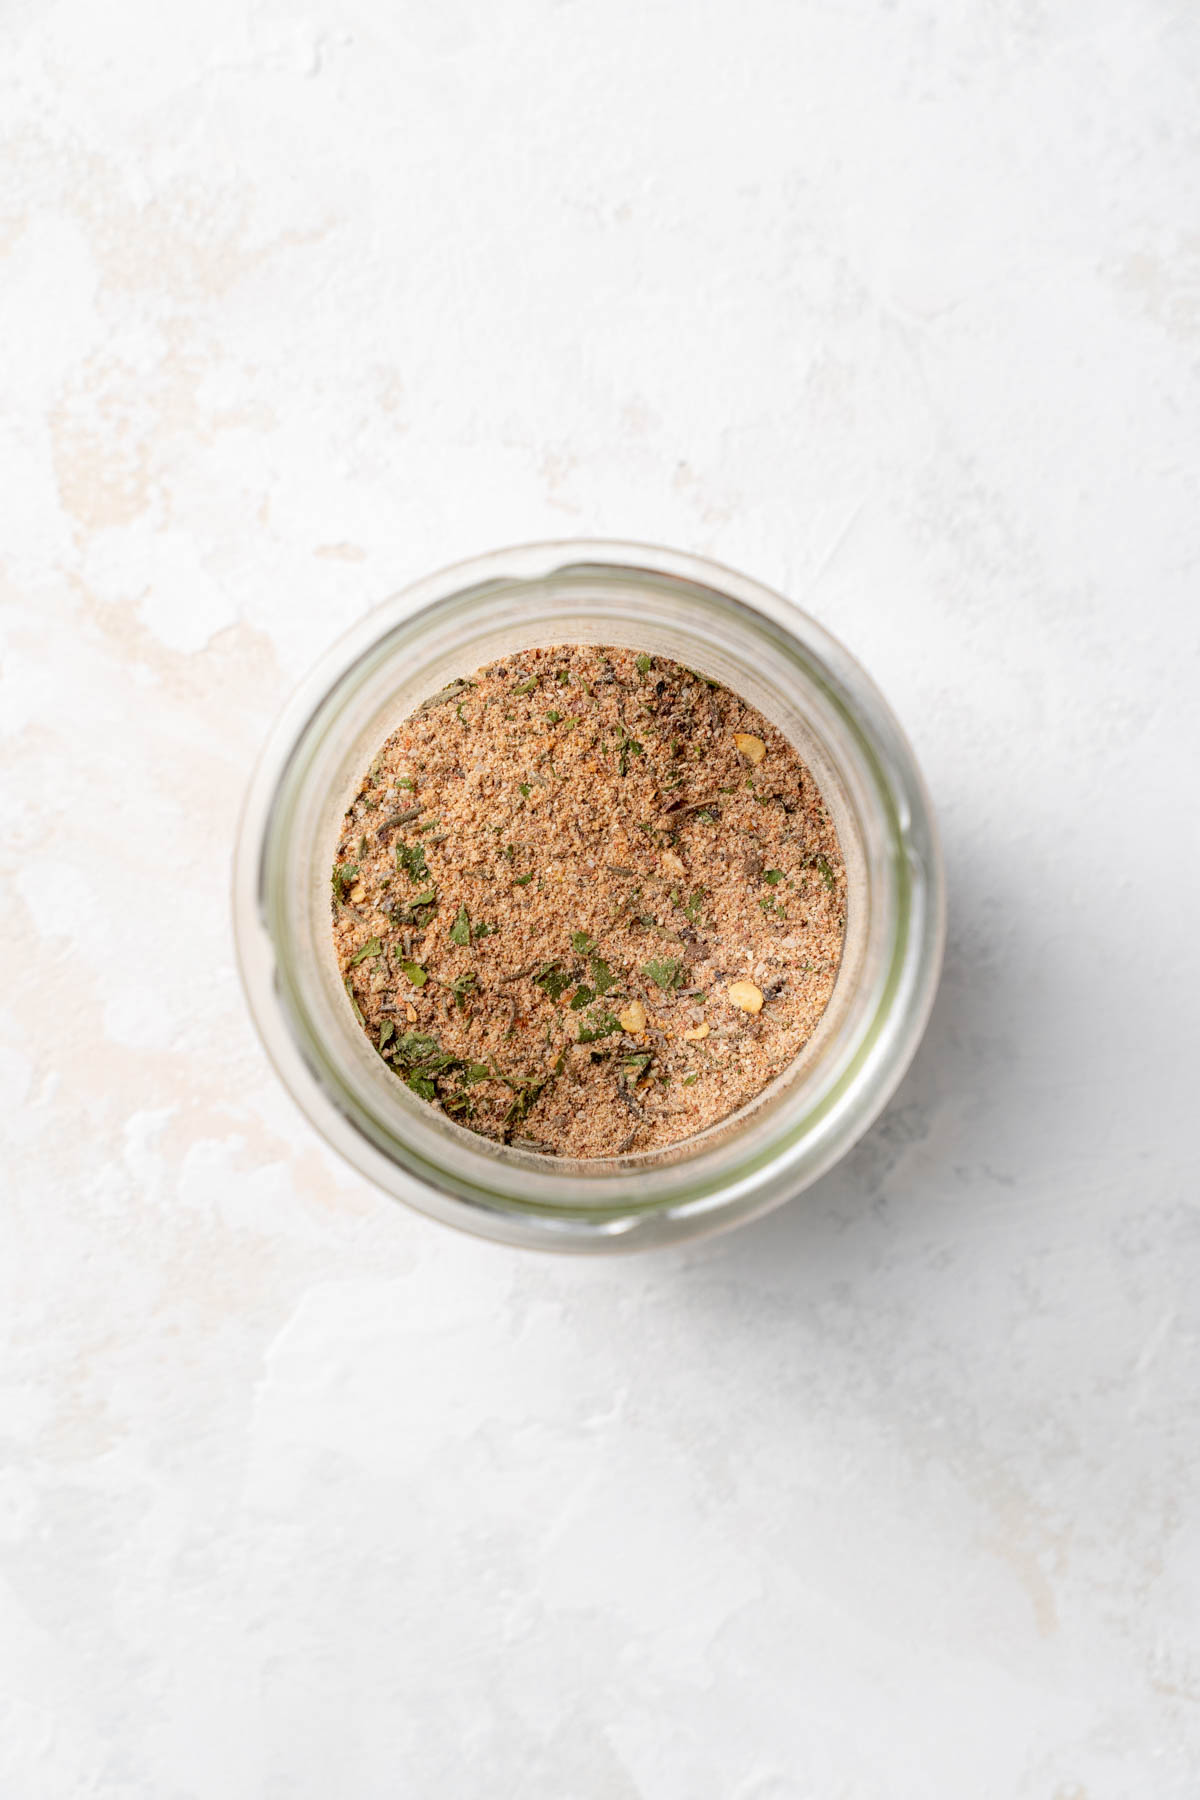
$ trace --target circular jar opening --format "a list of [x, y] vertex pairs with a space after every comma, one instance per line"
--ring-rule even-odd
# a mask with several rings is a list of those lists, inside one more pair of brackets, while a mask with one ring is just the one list
[[[374, 610], [334, 647], [298, 691], [275, 727], [250, 786], [236, 850], [234, 906], [239, 963], [252, 1014], [277, 1071], [310, 1120], [351, 1163], [390, 1193], [433, 1217], [512, 1244], [579, 1250], [632, 1248], [678, 1240], [747, 1220], [798, 1193], [844, 1154], [882, 1108], [911, 1058], [933, 1002], [944, 930], [943, 879], [932, 813], [911, 752], [885, 701], [847, 652], [808, 616], [744, 576], [680, 553], [618, 543], [533, 545], [495, 553], [435, 575]], [[778, 727], [813, 774], [835, 824], [847, 873], [847, 914], [840, 972], [820, 1025], [787, 1069], [741, 1110], [691, 1138], [649, 1153], [575, 1161], [500, 1144], [465, 1129], [405, 1088], [372, 1049], [347, 1002], [330, 933], [329, 869], [345, 808], [378, 747], [424, 698], [486, 663], [563, 644], [616, 645], [672, 659], [727, 686]]]

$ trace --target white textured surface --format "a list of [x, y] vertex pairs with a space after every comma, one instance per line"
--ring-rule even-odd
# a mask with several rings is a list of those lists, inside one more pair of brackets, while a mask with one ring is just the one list
[[[47, 1800], [1189, 1800], [1200, 1790], [1200, 1214], [1197, 1209], [1196, 475], [1200, 320], [1200, 19], [1192, 0], [748, 1], [332, 0], [323, 5], [12, 0], [4, 11], [0, 242], [5, 952], [0, 1041], [9, 1146], [0, 1242], [0, 1795]], [[943, 816], [953, 912], [947, 976], [926, 1045], [895, 1105], [846, 1166], [798, 1203], [740, 1236], [639, 1261], [560, 1262], [465, 1241], [387, 1203], [327, 1155], [278, 1091], [242, 1016], [225, 903], [230, 842], [247, 767], [282, 696], [331, 636], [377, 597], [448, 559], [525, 537], [642, 536], [713, 554], [793, 593], [860, 652], [910, 727]]]

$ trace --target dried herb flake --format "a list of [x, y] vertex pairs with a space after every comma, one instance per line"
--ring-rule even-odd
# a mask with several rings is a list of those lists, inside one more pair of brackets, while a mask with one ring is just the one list
[[581, 1044], [591, 1043], [621, 1031], [620, 1021], [612, 1013], [605, 1010], [596, 1015], [586, 1024], [581, 1024], [577, 1041]]
[[598, 997], [602, 996], [611, 990], [615, 984], [615, 979], [608, 964], [601, 957], [593, 955], [590, 960], [590, 969], [592, 984]]
[[403, 843], [396, 846], [395, 857], [397, 868], [408, 875], [409, 879], [415, 883], [429, 880], [429, 871], [425, 856], [425, 848], [420, 844], [411, 845]]
[[359, 864], [334, 863], [332, 873], [332, 888], [335, 901], [339, 904], [344, 903], [347, 891], [359, 873]]
[[413, 924], [423, 928], [428, 922], [437, 905], [437, 888], [432, 886], [393, 911], [393, 918], [400, 923]]
[[532, 978], [535, 985], [541, 988], [551, 999], [556, 1001], [575, 978], [557, 962], [547, 964]]
[[458, 698], [477, 684], [467, 679], [456, 679], [420, 704], [416, 709], [417, 714], [422, 714], [447, 702]]

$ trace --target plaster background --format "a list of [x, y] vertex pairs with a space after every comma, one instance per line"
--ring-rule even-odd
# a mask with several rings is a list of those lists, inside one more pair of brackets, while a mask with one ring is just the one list
[[[1197, 349], [1200, 336], [1200, 20], [1188, 0], [785, 0], [234, 3], [9, 0], [0, 17], [0, 560], [5, 1196], [0, 1218], [0, 1792], [6, 1800], [503, 1800], [1190, 1800], [1200, 1788], [1200, 1216], [1197, 1183]], [[859, 653], [908, 725], [940, 810], [951, 884], [949, 962], [925, 1047], [885, 1119], [841, 1168], [793, 1206], [737, 1236], [636, 1261], [556, 1261], [464, 1240], [388, 1203], [328, 1155], [280, 1092], [246, 1023], [231, 958], [227, 898], [230, 841], [249, 765], [284, 695], [335, 633], [406, 580], [495, 543], [574, 534], [646, 538], [711, 554], [793, 594]]]

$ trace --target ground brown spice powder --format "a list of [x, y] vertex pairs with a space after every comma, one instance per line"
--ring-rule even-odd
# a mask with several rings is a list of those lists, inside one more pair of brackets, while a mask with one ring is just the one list
[[586, 1158], [642, 1153], [687, 1138], [741, 1107], [787, 1066], [815, 1029], [834, 988], [845, 930], [845, 872], [833, 824], [812, 777], [786, 739], [733, 693], [669, 660], [624, 649], [569, 646], [530, 651], [487, 667], [432, 696], [387, 740], [345, 817], [333, 872], [334, 945], [348, 995], [372, 1043], [412, 1090], [469, 1129], [533, 1150]]

